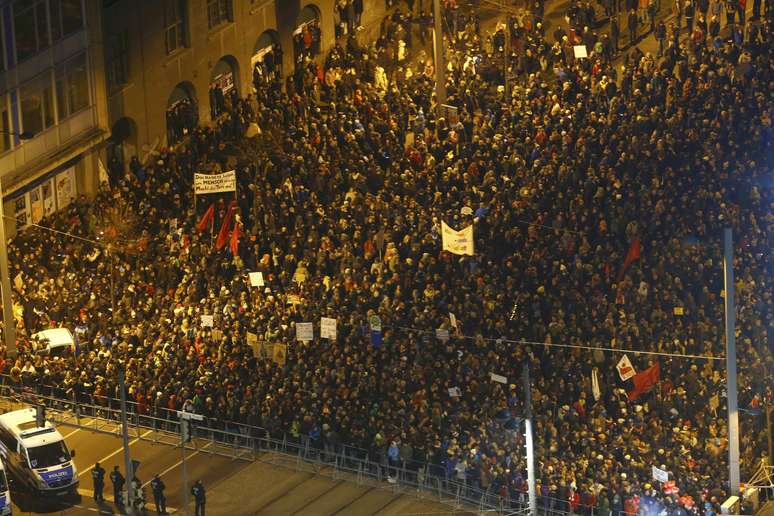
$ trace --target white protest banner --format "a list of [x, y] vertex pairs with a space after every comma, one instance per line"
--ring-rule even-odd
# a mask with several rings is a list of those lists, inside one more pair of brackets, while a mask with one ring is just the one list
[[450, 322], [451, 325], [456, 331], [457, 327], [457, 321], [456, 317], [454, 313], [449, 312]]
[[249, 272], [249, 277], [251, 286], [258, 287], [264, 286], [264, 280], [262, 272]]
[[494, 373], [490, 373], [490, 377], [492, 381], [497, 382], [503, 384], [507, 384], [508, 382], [506, 377]]
[[201, 326], [204, 327], [214, 327], [214, 316], [212, 315], [201, 315]]
[[457, 387], [450, 387], [449, 389], [448, 387], [448, 392], [449, 396], [454, 397], [460, 397], [461, 395], [461, 390]]
[[231, 192], [236, 190], [236, 172], [234, 170], [220, 174], [208, 174], [194, 173], [194, 186], [195, 194], [204, 194], [226, 192]]
[[592, 393], [595, 401], [599, 400], [601, 396], [601, 392], [599, 384], [598, 370], [595, 366], [592, 370]]
[[631, 377], [635, 376], [636, 372], [626, 354], [620, 360], [616, 366], [616, 368], [622, 381], [625, 381]]
[[313, 323], [309, 322], [300, 323], [296, 321], [295, 325], [296, 333], [296, 339], [299, 341], [308, 342], [313, 340]]
[[454, 230], [442, 221], [442, 249], [458, 255], [474, 255], [474, 245], [473, 226], [472, 224], [459, 231]]
[[327, 338], [332, 340], [336, 340], [337, 330], [337, 319], [333, 318], [322, 317], [320, 324], [320, 334], [321, 338]]
[[666, 482], [669, 480], [669, 476], [668, 472], [661, 469], [655, 466], [652, 466], [652, 475], [655, 480], [662, 482]]
[[583, 58], [587, 58], [588, 57], [586, 45], [575, 45], [574, 47], [573, 45], [574, 57], [577, 59]]
[[445, 342], [449, 340], [449, 330], [447, 329], [438, 328], [437, 330], [436, 328], [436, 338], [441, 341]]

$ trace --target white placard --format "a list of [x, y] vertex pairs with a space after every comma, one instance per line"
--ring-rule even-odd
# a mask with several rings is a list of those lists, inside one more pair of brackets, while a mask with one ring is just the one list
[[503, 384], [507, 384], [508, 382], [506, 377], [494, 373], [490, 373], [490, 377], [492, 381], [497, 382]]
[[249, 277], [251, 286], [256, 287], [260, 287], [265, 285], [264, 280], [262, 272], [249, 272]]
[[442, 221], [441, 225], [442, 233], [442, 249], [458, 255], [474, 255], [474, 243], [473, 226], [472, 224], [459, 231], [454, 230]]
[[313, 323], [309, 322], [301, 322], [303, 323], [295, 322], [296, 334], [296, 339], [299, 341], [308, 342], [313, 340]]
[[323, 317], [322, 316], [320, 324], [320, 334], [321, 338], [327, 338], [335, 341], [337, 334], [337, 319], [333, 318]]
[[449, 389], [448, 387], [448, 392], [449, 396], [454, 397], [460, 397], [461, 395], [461, 390], [457, 387], [450, 387]]
[[574, 53], [574, 57], [578, 59], [583, 58], [588, 58], [587, 49], [585, 45], [576, 45], [573, 47]]
[[437, 329], [436, 330], [436, 338], [441, 341], [445, 342], [449, 340], [449, 333], [448, 329], [445, 329], [439, 328]]
[[208, 174], [194, 173], [194, 186], [195, 194], [204, 194], [224, 192], [231, 192], [236, 190], [236, 172], [234, 170], [220, 174]]
[[201, 315], [201, 326], [204, 327], [214, 327], [214, 316], [212, 315]]
[[625, 381], [631, 377], [635, 376], [636, 372], [626, 354], [620, 360], [616, 366], [616, 368], [622, 381]]
[[668, 472], [659, 468], [655, 466], [652, 466], [652, 475], [655, 480], [662, 482], [666, 482], [669, 480], [669, 476]]

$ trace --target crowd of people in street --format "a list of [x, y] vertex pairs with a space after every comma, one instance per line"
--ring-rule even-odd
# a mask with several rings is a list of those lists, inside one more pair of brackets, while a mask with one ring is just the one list
[[[119, 397], [116, 371], [125, 367], [128, 395], [140, 413], [169, 419], [185, 405], [212, 420], [243, 422], [320, 447], [352, 444], [392, 467], [427, 471], [522, 504], [526, 499], [521, 368], [530, 365], [540, 506], [578, 514], [618, 514], [663, 509], [672, 514], [716, 514], [729, 492], [724, 354], [722, 229], [734, 231], [740, 406], [756, 407], [774, 403], [774, 303], [772, 285], [774, 61], [770, 10], [740, 30], [697, 41], [669, 38], [661, 58], [633, 51], [621, 63], [593, 43], [585, 59], [573, 54], [575, 32], [549, 43], [539, 22], [516, 28], [514, 78], [505, 89], [496, 44], [467, 22], [450, 43], [445, 116], [436, 109], [432, 68], [420, 55], [398, 67], [392, 59], [396, 31], [365, 48], [351, 38], [321, 62], [306, 59], [289, 81], [256, 81], [256, 92], [229, 105], [213, 125], [193, 128], [181, 146], [163, 149], [146, 164], [136, 161], [92, 200], [81, 199], [41, 224], [82, 238], [30, 228], [8, 245], [13, 277], [22, 275], [13, 295], [23, 310], [19, 326], [20, 358], [1, 364], [14, 385], [51, 385], [56, 397], [76, 395], [100, 404]], [[51, 357], [30, 352], [29, 336], [56, 325], [71, 328], [79, 340], [79, 356]], [[750, 474], [767, 454], [764, 418], [741, 415], [742, 476]], [[193, 173], [237, 171], [237, 192], [193, 198]], [[457, 229], [474, 226], [475, 255], [442, 252], [441, 222]], [[135, 213], [110, 249], [84, 239], [106, 240], [106, 221], [119, 199]], [[621, 378], [616, 366], [625, 354], [637, 372], [655, 371], [646, 387]], [[337, 319], [336, 338], [319, 338], [320, 317]], [[297, 342], [295, 323], [314, 322], [314, 340]], [[251, 121], [264, 130], [257, 140], [240, 136]], [[375, 314], [382, 320], [382, 337], [374, 339], [368, 323]], [[266, 285], [252, 287], [248, 272], [261, 272]], [[668, 472], [669, 482], [653, 480], [652, 466]], [[202, 326], [202, 316], [213, 316], [213, 326]]]

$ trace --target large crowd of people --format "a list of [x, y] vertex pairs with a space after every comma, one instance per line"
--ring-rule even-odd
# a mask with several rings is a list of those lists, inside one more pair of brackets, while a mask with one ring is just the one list
[[[214, 125], [194, 128], [179, 147], [164, 149], [147, 164], [136, 162], [92, 200], [81, 199], [41, 224], [102, 243], [118, 198], [134, 212], [110, 250], [99, 244], [33, 228], [17, 235], [9, 247], [13, 277], [23, 274], [14, 296], [23, 309], [19, 330], [20, 358], [2, 365], [12, 383], [56, 386], [54, 395], [79, 394], [100, 403], [117, 396], [117, 368], [125, 367], [129, 395], [141, 413], [168, 418], [185, 404], [211, 419], [247, 422], [272, 434], [361, 447], [393, 466], [431, 464], [436, 472], [515, 501], [524, 500], [526, 468], [519, 418], [525, 414], [522, 366], [530, 365], [540, 503], [559, 511], [607, 514], [664, 508], [674, 514], [716, 514], [729, 491], [724, 376], [722, 229], [734, 231], [740, 406], [771, 404], [774, 366], [774, 304], [771, 277], [774, 218], [772, 190], [774, 79], [770, 15], [750, 21], [740, 36], [669, 41], [662, 61], [647, 53], [630, 53], [622, 63], [591, 47], [588, 58], [575, 58], [569, 37], [550, 44], [539, 22], [518, 30], [512, 88], [506, 91], [496, 60], [497, 47], [469, 22], [449, 46], [447, 118], [436, 115], [431, 66], [420, 56], [395, 66], [392, 35], [371, 46], [335, 46], [324, 66], [307, 58], [290, 81], [256, 81], [257, 92], [236, 102]], [[79, 337], [79, 355], [54, 358], [30, 352], [29, 336], [43, 328], [67, 326]], [[764, 418], [741, 415], [742, 472], [748, 476], [766, 453]], [[233, 170], [237, 170], [237, 192], [193, 198], [193, 173]], [[651, 389], [630, 400], [632, 380], [623, 381], [615, 366], [625, 354], [638, 372], [658, 364], [660, 373]], [[474, 225], [475, 255], [464, 256], [442, 251], [440, 222], [458, 229]], [[285, 344], [285, 356], [255, 354], [248, 333], [270, 348]], [[336, 338], [319, 338], [320, 317], [337, 318]], [[217, 250], [218, 229], [232, 219], [238, 234]], [[314, 340], [297, 342], [294, 323], [314, 322]], [[367, 321], [376, 314], [382, 319], [382, 339], [373, 339]], [[240, 136], [251, 121], [264, 130], [256, 140]], [[652, 465], [669, 472], [669, 485], [652, 479]], [[252, 287], [247, 272], [262, 272], [265, 286]], [[205, 225], [196, 227], [211, 204], [215, 215]], [[214, 315], [213, 327], [202, 327], [201, 315]]]

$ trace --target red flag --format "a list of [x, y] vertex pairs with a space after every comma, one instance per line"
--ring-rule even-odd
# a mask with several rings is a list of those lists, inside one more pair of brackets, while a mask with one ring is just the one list
[[621, 280], [625, 272], [634, 261], [640, 259], [641, 255], [642, 248], [639, 237], [635, 237], [631, 244], [628, 252], [626, 256], [622, 267], [619, 273], [618, 278], [619, 282]]
[[221, 250], [226, 244], [229, 238], [229, 229], [231, 225], [233, 219], [236, 206], [236, 201], [232, 201], [229, 207], [225, 216], [218, 235], [215, 245], [215, 250]]
[[238, 253], [239, 238], [243, 235], [239, 227], [239, 223], [235, 222], [233, 231], [232, 231], [230, 243], [230, 247], [232, 255], [236, 256]]
[[215, 205], [213, 202], [203, 215], [197, 225], [198, 232], [204, 232], [208, 226], [210, 226], [214, 218], [215, 209]]
[[634, 385], [634, 389], [628, 393], [628, 397], [632, 401], [636, 400], [640, 395], [645, 393], [652, 389], [660, 380], [660, 367], [659, 363], [655, 363], [654, 365], [643, 371], [635, 375], [632, 379]]

